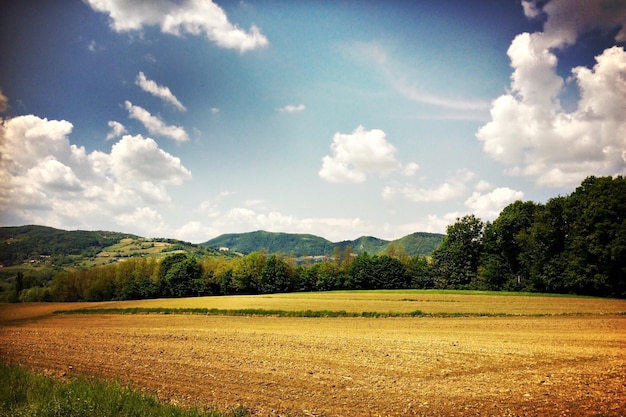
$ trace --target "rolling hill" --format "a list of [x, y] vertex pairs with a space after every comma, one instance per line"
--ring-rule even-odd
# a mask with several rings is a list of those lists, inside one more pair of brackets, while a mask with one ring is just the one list
[[42, 264], [60, 266], [92, 266], [111, 262], [118, 258], [138, 256], [147, 256], [164, 257], [168, 254], [177, 251], [182, 251], [194, 254], [201, 254], [211, 250], [206, 247], [172, 239], [147, 239], [132, 234], [104, 231], [69, 231], [35, 225], [13, 227], [0, 227], [0, 264], [6, 267], [28, 263], [34, 266]]
[[[69, 231], [35, 225], [13, 227], [0, 227], [0, 264], [6, 267], [29, 263], [33, 265], [77, 266], [86, 267], [113, 262], [119, 258], [145, 256], [162, 258], [174, 252], [183, 252], [199, 255], [219, 252], [220, 248], [229, 247], [229, 251], [220, 253], [226, 256], [233, 256], [237, 253], [246, 254], [256, 251], [265, 250], [269, 253], [282, 253], [295, 256], [317, 256], [332, 255], [336, 248], [343, 251], [347, 246], [351, 246], [354, 253], [367, 252], [373, 254], [384, 252], [392, 242], [366, 235], [351, 241], [333, 242], [318, 236], [307, 234], [276, 233], [263, 231], [235, 234], [225, 234], [201, 244], [193, 244], [173, 239], [149, 239], [126, 233], [103, 231]], [[409, 255], [429, 255], [441, 242], [443, 235], [428, 233], [415, 233], [393, 241]]]
[[391, 243], [402, 247], [408, 255], [430, 255], [435, 248], [441, 243], [444, 235], [440, 234], [419, 232], [411, 234], [396, 240], [390, 241], [368, 236], [364, 236], [354, 240], [334, 243], [328, 240], [318, 236], [307, 234], [276, 233], [263, 231], [221, 235], [200, 245], [215, 248], [227, 248], [231, 251], [247, 254], [256, 251], [265, 250], [269, 253], [282, 253], [297, 256], [316, 256], [331, 255], [337, 247], [341, 250], [350, 245], [355, 253], [364, 253], [375, 254], [384, 252]]

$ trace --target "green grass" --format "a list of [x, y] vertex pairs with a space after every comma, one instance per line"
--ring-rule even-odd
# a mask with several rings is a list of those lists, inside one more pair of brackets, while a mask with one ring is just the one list
[[[154, 308], [134, 307], [132, 308], [92, 308], [54, 311], [54, 314], [65, 314], [69, 315], [76, 314], [82, 315], [95, 314], [101, 315], [105, 314], [118, 315], [160, 314], [164, 315], [175, 314], [225, 316], [261, 316], [315, 318], [343, 318], [347, 317], [380, 318], [417, 317], [436, 317], [440, 318], [457, 317], [518, 317], [523, 316], [527, 317], [562, 316], [577, 316], [588, 315], [592, 313], [568, 312], [555, 314], [545, 313], [522, 314], [502, 313], [447, 312], [437, 313], [424, 313], [421, 309], [408, 312], [375, 312], [371, 311], [357, 312], [322, 310], [301, 310], [297, 311], [289, 310], [261, 309], [227, 309], [205, 308], [170, 308], [162, 307]], [[617, 315], [622, 315], [626, 313], [621, 312]]]
[[18, 366], [0, 363], [0, 416], [25, 417], [29, 416], [44, 417], [129, 417], [138, 416], [173, 417], [246, 417], [250, 413], [244, 408], [236, 408], [226, 414], [213, 409], [205, 410], [198, 408], [184, 408], [162, 403], [154, 396], [145, 394], [131, 387], [118, 383], [80, 377], [62, 381], [29, 372]]
[[265, 309], [228, 309], [206, 308], [170, 308], [162, 307], [152, 308], [137, 307], [133, 308], [92, 308], [68, 310], [59, 310], [54, 312], [54, 314], [118, 314], [122, 315], [135, 314], [165, 314], [213, 315], [226, 316], [264, 316], [287, 317], [325, 318], [336, 317], [365, 317], [378, 318], [401, 317], [415, 317], [424, 315], [423, 311], [417, 310], [408, 313], [392, 312], [349, 312], [342, 310], [337, 311], [323, 310], [301, 310], [297, 311], [287, 310]]

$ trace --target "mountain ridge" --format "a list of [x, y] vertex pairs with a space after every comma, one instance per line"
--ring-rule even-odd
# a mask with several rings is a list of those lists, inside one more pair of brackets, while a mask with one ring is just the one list
[[362, 236], [353, 240], [348, 240], [337, 242], [332, 242], [322, 237], [310, 234], [299, 234], [279, 232], [269, 232], [261, 230], [251, 232], [223, 234], [200, 244], [201, 245], [217, 249], [222, 248], [228, 248], [228, 250], [246, 254], [256, 251], [266, 250], [270, 253], [282, 253], [295, 256], [318, 256], [331, 255], [338, 247], [340, 251], [350, 246], [355, 254], [366, 252], [373, 254], [384, 252], [391, 243], [402, 248], [407, 255], [430, 255], [435, 248], [440, 244], [444, 236], [443, 234], [420, 232], [416, 232], [391, 241], [369, 236]]
[[[21, 264], [27, 261], [49, 259], [50, 263], [57, 265], [91, 265], [84, 260], [109, 256], [113, 259], [118, 256], [132, 256], [153, 255], [158, 252], [166, 253], [175, 250], [198, 254], [207, 251], [219, 252], [220, 248], [228, 248], [227, 255], [246, 254], [257, 251], [266, 251], [270, 254], [277, 253], [298, 257], [307, 256], [330, 256], [337, 250], [344, 251], [350, 245], [354, 254], [364, 253], [377, 254], [385, 251], [389, 245], [393, 243], [408, 255], [429, 255], [442, 241], [444, 234], [417, 232], [392, 241], [388, 241], [371, 236], [362, 236], [356, 239], [337, 242], [332, 242], [322, 237], [311, 234], [299, 234], [258, 230], [253, 232], [224, 234], [203, 243], [195, 244], [170, 238], [144, 238], [130, 233], [106, 231], [66, 230], [37, 225], [0, 227], [0, 265], [8, 266]], [[137, 246], [132, 251], [128, 252], [129, 246]], [[125, 245], [119, 245], [124, 241], [130, 241]]]

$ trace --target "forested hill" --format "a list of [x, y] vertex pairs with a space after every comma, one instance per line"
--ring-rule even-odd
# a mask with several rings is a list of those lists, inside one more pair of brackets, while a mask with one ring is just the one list
[[231, 251], [247, 254], [257, 251], [266, 250], [270, 253], [281, 253], [296, 256], [315, 256], [332, 255], [337, 248], [342, 251], [348, 246], [352, 247], [353, 252], [358, 254], [366, 252], [370, 254], [375, 254], [383, 252], [393, 243], [397, 250], [404, 250], [407, 255], [429, 255], [441, 242], [444, 235], [432, 233], [414, 233], [397, 240], [389, 241], [373, 237], [364, 236], [354, 240], [334, 243], [321, 237], [308, 234], [300, 234], [278, 233], [262, 231], [257, 231], [248, 233], [230, 234], [225, 234], [201, 244], [213, 248], [227, 248]]
[[152, 255], [157, 252], [170, 252], [177, 249], [190, 253], [204, 253], [206, 248], [184, 242], [171, 239], [145, 239], [132, 234], [106, 231], [67, 231], [44, 226], [32, 225], [14, 227], [0, 227], [0, 264], [5, 266], [18, 265], [31, 260], [39, 261], [46, 259], [51, 264], [58, 266], [81, 264], [87, 260], [95, 258], [104, 251], [110, 251], [110, 258], [147, 255]]

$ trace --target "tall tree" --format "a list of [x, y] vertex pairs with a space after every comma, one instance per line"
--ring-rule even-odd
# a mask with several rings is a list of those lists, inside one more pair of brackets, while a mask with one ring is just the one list
[[484, 224], [481, 220], [473, 215], [467, 215], [457, 220], [454, 224], [447, 227], [447, 234], [438, 248], [432, 254], [435, 285], [442, 288], [470, 288], [476, 279], [481, 256]]
[[288, 292], [291, 288], [291, 278], [288, 266], [284, 260], [280, 258], [277, 254], [272, 254], [266, 261], [261, 272], [260, 279], [260, 291], [263, 293]]

